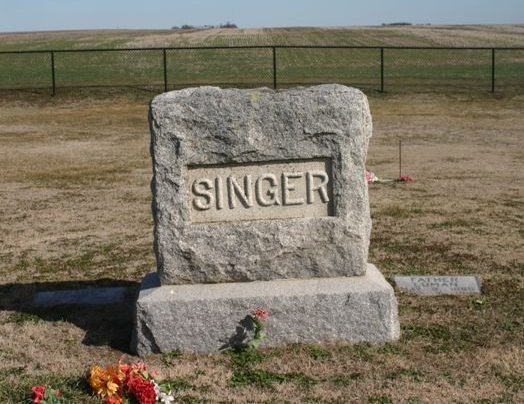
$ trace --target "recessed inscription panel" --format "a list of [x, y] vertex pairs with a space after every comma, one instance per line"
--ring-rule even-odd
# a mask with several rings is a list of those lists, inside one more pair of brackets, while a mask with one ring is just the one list
[[196, 223], [313, 217], [333, 216], [331, 159], [313, 159], [311, 160], [296, 160], [285, 162], [263, 162], [251, 164], [240, 164], [232, 165], [188, 167], [188, 199], [191, 222]]

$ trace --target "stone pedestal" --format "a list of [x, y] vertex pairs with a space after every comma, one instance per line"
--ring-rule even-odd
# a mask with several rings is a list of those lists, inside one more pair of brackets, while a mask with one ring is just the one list
[[262, 346], [277, 346], [287, 343], [303, 342], [352, 341], [386, 342], [398, 339], [399, 331], [396, 300], [391, 286], [373, 264], [369, 264], [364, 276], [328, 278], [261, 281], [214, 284], [161, 285], [157, 273], [150, 273], [142, 284], [137, 303], [132, 349], [140, 355], [178, 350], [185, 352], [216, 352], [229, 346], [238, 336], [241, 322], [252, 309], [259, 306], [266, 308], [269, 312], [270, 317], [267, 323], [267, 336]]

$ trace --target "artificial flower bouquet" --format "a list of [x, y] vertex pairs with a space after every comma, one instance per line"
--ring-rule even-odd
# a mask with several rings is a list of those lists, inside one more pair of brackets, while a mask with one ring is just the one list
[[135, 402], [142, 404], [167, 403], [175, 401], [171, 391], [161, 384], [156, 381], [157, 376], [156, 372], [149, 372], [144, 363], [140, 362], [130, 364], [119, 361], [118, 364], [101, 367], [96, 365], [92, 366], [88, 374], [88, 382], [93, 391], [98, 397], [102, 398], [104, 404], [121, 404]]
[[371, 171], [365, 170], [364, 176], [367, 183], [383, 183], [404, 182], [414, 182], [413, 178], [409, 175], [401, 175], [397, 178], [396, 179], [388, 178], [379, 178], [375, 173]]

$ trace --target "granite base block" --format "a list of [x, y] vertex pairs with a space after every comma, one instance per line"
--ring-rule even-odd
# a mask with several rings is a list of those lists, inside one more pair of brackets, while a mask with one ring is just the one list
[[270, 314], [267, 324], [267, 337], [261, 346], [272, 346], [300, 342], [306, 343], [344, 341], [356, 342], [367, 341], [375, 343], [396, 340], [400, 335], [396, 300], [393, 289], [374, 265], [368, 264], [366, 274], [362, 276], [331, 278], [262, 281], [238, 283], [174, 285], [161, 286], [156, 272], [147, 275], [141, 286], [136, 305], [134, 333], [130, 349], [142, 356], [152, 353], [178, 351], [187, 352], [216, 352], [228, 346], [238, 334], [243, 319], [256, 307], [266, 308]]

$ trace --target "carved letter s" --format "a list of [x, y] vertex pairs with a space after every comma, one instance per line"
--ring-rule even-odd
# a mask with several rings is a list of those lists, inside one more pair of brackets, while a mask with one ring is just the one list
[[198, 210], [209, 210], [214, 200], [212, 191], [213, 187], [212, 181], [206, 178], [201, 178], [194, 181], [192, 186], [192, 190], [193, 194], [202, 198], [193, 198], [193, 206]]

